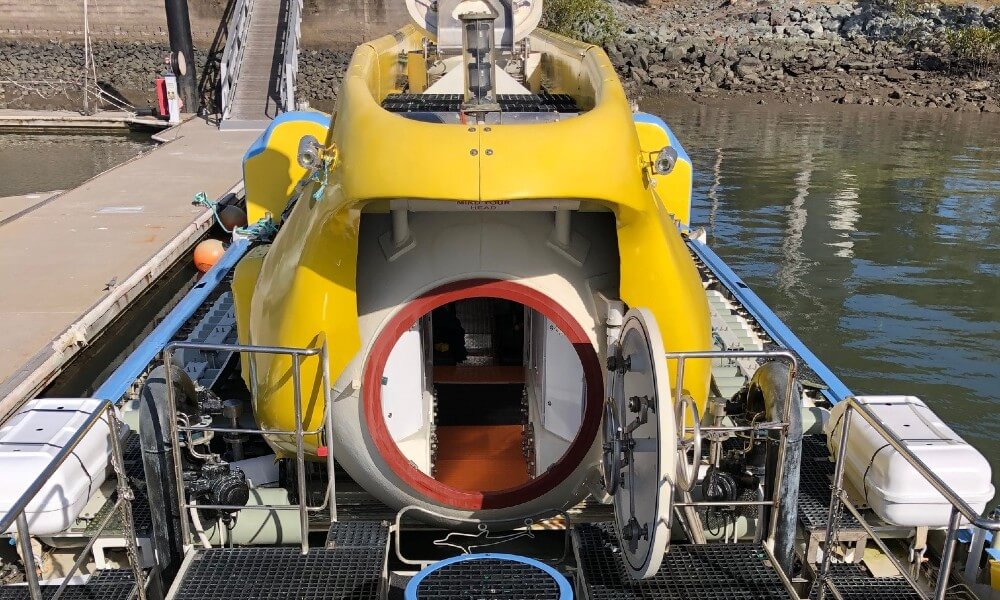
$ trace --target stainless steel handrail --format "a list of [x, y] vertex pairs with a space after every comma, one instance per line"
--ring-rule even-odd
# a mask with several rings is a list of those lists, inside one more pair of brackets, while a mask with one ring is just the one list
[[237, 4], [227, 26], [227, 40], [221, 57], [219, 82], [220, 88], [220, 113], [223, 120], [227, 119], [230, 114], [241, 68], [254, 0], [238, 0]]
[[[856, 412], [927, 481], [951, 504], [952, 508], [933, 598], [937, 600], [944, 600], [946, 594], [957, 541], [957, 533], [963, 516], [974, 527], [991, 531], [1000, 531], [1000, 520], [986, 518], [978, 513], [934, 472], [866, 406], [853, 397], [849, 397], [844, 400], [846, 407], [841, 418], [843, 423], [837, 456], [832, 487], [833, 491], [829, 508], [825, 535], [827, 549], [824, 553], [818, 578], [820, 586], [819, 599], [824, 600], [827, 587], [835, 588], [830, 573], [831, 553], [829, 549], [839, 529], [839, 506], [847, 506], [876, 542], [891, 556], [884, 544], [847, 498], [843, 485], [847, 446], [852, 420], [852, 413]], [[914, 585], [915, 589], [923, 596], [922, 592]]]
[[303, 0], [289, 0], [289, 4], [282, 57], [282, 63], [279, 67], [278, 86], [278, 92], [282, 110], [286, 112], [295, 110], [295, 92], [298, 69], [299, 42], [301, 35], [301, 18], [303, 6]]
[[132, 525], [131, 501], [134, 496], [124, 474], [124, 464], [119, 436], [119, 423], [112, 401], [103, 398], [94, 410], [71, 436], [67, 442], [0, 519], [0, 532], [8, 531], [16, 522], [18, 546], [21, 553], [31, 600], [39, 600], [43, 598], [30, 540], [30, 528], [24, 511], [42, 488], [72, 454], [80, 443], [101, 419], [107, 415], [111, 445], [111, 459], [117, 482], [118, 499], [84, 547], [75, 563], [65, 575], [57, 590], [48, 600], [58, 600], [115, 514], [120, 514], [126, 531], [124, 536], [128, 558], [135, 581], [139, 600], [145, 600], [146, 596], [144, 575], [138, 557], [138, 548]]
[[[773, 507], [769, 525], [769, 533], [773, 536], [777, 525], [778, 511], [781, 501], [779, 493], [784, 475], [784, 459], [787, 443], [787, 428], [790, 419], [794, 380], [798, 370], [798, 360], [795, 354], [787, 350], [732, 350], [712, 351], [670, 352], [664, 355], [669, 360], [677, 359], [675, 398], [683, 397], [683, 383], [686, 359], [716, 359], [763, 358], [782, 359], [788, 361], [790, 365], [786, 396], [780, 424], [765, 424], [761, 427], [731, 426], [716, 426], [700, 428], [699, 433], [706, 431], [717, 432], [735, 432], [758, 429], [774, 429], [780, 432], [779, 446], [777, 460], [778, 467], [774, 484], [774, 494], [770, 500], [752, 501], [751, 504], [769, 505]], [[679, 507], [719, 506], [715, 502], [674, 502]], [[735, 506], [740, 504], [729, 501], [728, 505]], [[695, 460], [700, 460], [700, 454], [695, 456]]]
[[[335, 463], [332, 448], [327, 449], [328, 482], [323, 503], [319, 506], [308, 506], [305, 471], [304, 436], [325, 433], [325, 443], [330, 445], [333, 435], [332, 404], [328, 352], [326, 343], [317, 348], [301, 348], [231, 344], [214, 344], [178, 341], [168, 344], [163, 351], [166, 381], [172, 381], [172, 354], [177, 349], [193, 349], [205, 352], [237, 352], [249, 354], [250, 364], [255, 367], [255, 362], [252, 357], [257, 354], [288, 355], [292, 356], [292, 371], [295, 429], [289, 432], [219, 427], [192, 427], [179, 425], [173, 386], [167, 385], [167, 405], [169, 413], [170, 436], [176, 457], [180, 456], [180, 433], [189, 431], [236, 432], [264, 435], [294, 435], [296, 447], [296, 464], [298, 504], [282, 505], [250, 505], [246, 506], [206, 505], [187, 502], [183, 485], [183, 475], [180, 460], [176, 460], [174, 465], [178, 491], [178, 505], [181, 516], [182, 539], [185, 545], [191, 541], [191, 531], [187, 516], [189, 509], [244, 510], [299, 510], [302, 555], [308, 553], [309, 513], [321, 511], [329, 507], [331, 520], [337, 521], [335, 474]], [[301, 359], [310, 356], [318, 356], [322, 373], [324, 408], [324, 424], [322, 428], [307, 431], [303, 429], [303, 418], [301, 390]]]

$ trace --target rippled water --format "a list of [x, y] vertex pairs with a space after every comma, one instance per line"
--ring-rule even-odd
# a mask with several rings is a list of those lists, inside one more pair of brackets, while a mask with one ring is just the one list
[[105, 135], [38, 135], [0, 134], [0, 197], [75, 187], [84, 181], [150, 148], [153, 144], [148, 135], [117, 134]]
[[695, 166], [694, 225], [707, 228], [710, 246], [732, 266], [797, 334], [856, 393], [918, 395], [993, 462], [994, 480], [1000, 483], [1000, 147], [1000, 117], [933, 112], [776, 106], [699, 106], [688, 102], [651, 100], [644, 109], [663, 115], [690, 153]]

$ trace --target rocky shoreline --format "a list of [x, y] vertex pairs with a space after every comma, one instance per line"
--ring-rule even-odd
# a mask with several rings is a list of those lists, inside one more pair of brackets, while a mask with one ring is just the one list
[[[80, 110], [82, 106], [81, 82], [83, 78], [84, 48], [80, 42], [0, 40], [0, 108], [12, 108], [46, 110]], [[164, 58], [170, 53], [167, 44], [123, 41], [96, 41], [92, 44], [95, 71], [102, 88], [111, 95], [121, 96], [137, 107], [153, 106], [156, 101], [154, 81], [164, 70]], [[202, 66], [205, 62], [204, 53], [196, 49], [195, 63]]]
[[[812, 102], [940, 108], [958, 111], [1000, 112], [1000, 68], [996, 65], [975, 76], [949, 56], [943, 42], [950, 31], [973, 26], [1000, 28], [1000, 6], [983, 9], [973, 6], [942, 6], [932, 3], [917, 4], [914, 0], [840, 0], [833, 2], [805, 2], [801, 0], [734, 0], [631, 3], [610, 0], [623, 27], [621, 35], [607, 45], [608, 54], [634, 96], [646, 94], [679, 95], [696, 101], [740, 97], [757, 102]], [[84, 49], [77, 43], [0, 40], [0, 108], [80, 109], [80, 83]], [[154, 79], [162, 70], [165, 44], [101, 41], [93, 44], [98, 79], [138, 107], [155, 103]], [[351, 52], [345, 49], [307, 48], [301, 52], [298, 97], [325, 111], [332, 108]], [[204, 53], [197, 52], [197, 64], [204, 64]], [[63, 83], [42, 85], [39, 81], [58, 81]]]
[[941, 108], [965, 111], [1000, 112], [1000, 80], [996, 68], [970, 76], [949, 54], [944, 42], [949, 32], [968, 27], [1000, 28], [1000, 7], [944, 6], [933, 4], [863, 2], [807, 3], [802, 2], [727, 0], [721, 3], [679, 4], [660, 3], [641, 6], [617, 3], [615, 9], [624, 25], [621, 37], [606, 47], [610, 58], [630, 86], [641, 95], [643, 89], [698, 98], [748, 96], [758, 101], [813, 102]]

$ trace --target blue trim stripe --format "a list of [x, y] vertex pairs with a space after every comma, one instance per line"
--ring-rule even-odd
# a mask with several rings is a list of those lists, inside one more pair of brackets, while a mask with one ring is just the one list
[[[423, 569], [412, 578], [406, 587], [404, 596], [405, 600], [418, 600], [417, 590], [421, 582], [428, 576], [439, 569], [454, 563], [485, 559], [499, 559], [522, 563], [540, 569], [550, 576], [557, 584], [559, 588], [559, 600], [573, 600], [573, 595], [571, 587], [567, 579], [552, 567], [537, 560], [517, 555], [498, 553], [484, 553], [480, 554], [464, 554], [439, 561]], [[530, 586], [532, 582], [525, 582]]]
[[852, 394], [845, 384], [817, 357], [797, 337], [748, 285], [744, 283], [720, 257], [705, 244], [689, 239], [688, 244], [721, 282], [758, 321], [769, 335], [785, 348], [794, 352], [816, 373], [828, 389], [823, 391], [824, 396], [832, 403], [836, 404]]
[[316, 123], [328, 129], [331, 122], [331, 117], [323, 113], [312, 111], [292, 111], [280, 114], [271, 122], [265, 130], [251, 145], [243, 157], [243, 162], [263, 152], [269, 143], [269, 139], [274, 129], [284, 123], [296, 121], [304, 121]]
[[677, 151], [679, 158], [691, 164], [690, 157], [670, 128], [660, 117], [648, 113], [640, 112], [633, 115], [633, 121], [639, 123], [647, 123], [655, 125], [659, 127], [666, 133], [671, 147]]
[[229, 272], [250, 247], [250, 240], [241, 239], [232, 243], [220, 259], [182, 299], [164, 319], [102, 384], [94, 393], [93, 397], [115, 402], [125, 394], [139, 376], [173, 338], [177, 332], [206, 300], [211, 292], [224, 280]]

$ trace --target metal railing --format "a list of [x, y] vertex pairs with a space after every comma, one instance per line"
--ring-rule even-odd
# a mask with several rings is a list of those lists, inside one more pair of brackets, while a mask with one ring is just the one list
[[295, 100], [296, 82], [298, 71], [299, 43], [301, 35], [301, 18], [303, 6], [303, 0], [289, 0], [283, 47], [282, 63], [279, 67], [278, 80], [278, 93], [282, 110], [286, 112], [295, 110]]
[[935, 473], [866, 406], [853, 397], [849, 397], [844, 400], [847, 404], [841, 419], [843, 423], [836, 460], [826, 531], [826, 546], [817, 580], [819, 584], [819, 600], [824, 600], [828, 588], [838, 600], [844, 598], [835, 585], [830, 572], [831, 547], [836, 539], [839, 528], [840, 506], [847, 508], [891, 561], [893, 565], [922, 598], [928, 599], [927, 594], [866, 520], [850, 500], [843, 484], [847, 448], [853, 413], [856, 412], [866, 422], [922, 476], [952, 507], [933, 596], [934, 600], [945, 600], [957, 541], [958, 531], [963, 517], [972, 526], [983, 530], [1000, 531], [1000, 520], [989, 519], [979, 514]]
[[[333, 432], [331, 385], [327, 347], [325, 343], [320, 348], [300, 348], [184, 342], [173, 342], [163, 349], [166, 382], [172, 381], [172, 369], [177, 368], [171, 361], [173, 352], [180, 349], [194, 349], [206, 352], [237, 352], [248, 354], [252, 376], [253, 397], [257, 398], [255, 354], [288, 355], [292, 358], [292, 376], [295, 428], [291, 430], [271, 430], [224, 427], [179, 425], [173, 386], [167, 385], [167, 402], [170, 439], [176, 458], [174, 462], [183, 542], [187, 546], [192, 538], [190, 525], [187, 516], [192, 509], [228, 511], [251, 510], [297, 510], [299, 514], [302, 554], [308, 554], [309, 513], [329, 509], [331, 521], [337, 521], [335, 490], [335, 462], [332, 448], [327, 449], [326, 458], [328, 473], [328, 483], [323, 503], [318, 506], [308, 506], [307, 501], [304, 437], [324, 435], [326, 445], [331, 443]], [[187, 501], [183, 484], [183, 473], [180, 458], [180, 434], [206, 432], [295, 437], [298, 504], [285, 505], [265, 504], [244, 506], [199, 504]], [[301, 384], [301, 362], [303, 358], [317, 356], [322, 370], [324, 410], [323, 426], [314, 430], [304, 431]]]
[[123, 526], [126, 551], [140, 600], [145, 600], [146, 596], [144, 576], [140, 562], [131, 509], [131, 502], [134, 497], [125, 474], [119, 430], [119, 423], [112, 402], [106, 399], [101, 401], [62, 448], [0, 519], [0, 532], [5, 532], [16, 524], [18, 546], [24, 563], [25, 575], [31, 600], [42, 600], [43, 596], [31, 544], [30, 529], [25, 511], [30, 503], [71, 455], [80, 443], [106, 415], [111, 447], [111, 460], [117, 481], [117, 500], [110, 511], [105, 516], [54, 593], [46, 600], [58, 600], [91, 552], [94, 545], [114, 517], [119, 514]]
[[[778, 431], [779, 435], [776, 476], [771, 499], [715, 502], [711, 501], [690, 501], [674, 502], [674, 506], [685, 508], [731, 506], [772, 506], [769, 530], [773, 534], [776, 527], [781, 500], [779, 492], [784, 474], [784, 459], [787, 443], [787, 431], [790, 418], [795, 377], [798, 370], [798, 360], [794, 353], [786, 350], [762, 351], [723, 350], [715, 351], [670, 352], [664, 355], [669, 360], [677, 360], [675, 396], [678, 408], [678, 423], [684, 418], [683, 409], [685, 403], [690, 404], [693, 415], [692, 423], [693, 473], [685, 473], [682, 490], [687, 491], [693, 487], [701, 460], [701, 437], [704, 432], [719, 434], [747, 432], [753, 434], [759, 431]], [[728, 426], [716, 424], [702, 428], [696, 405], [683, 391], [685, 364], [688, 359], [725, 359], [736, 360], [745, 358], [751, 359], [766, 358], [788, 361], [790, 367], [782, 416], [780, 422], [769, 422], [747, 426]], [[716, 461], [721, 453], [713, 452]], [[721, 445], [721, 440], [714, 440], [713, 444]]]
[[220, 91], [220, 113], [223, 120], [228, 118], [232, 108], [239, 76], [241, 70], [254, 0], [238, 0], [228, 26], [228, 35], [221, 59], [219, 79]]

